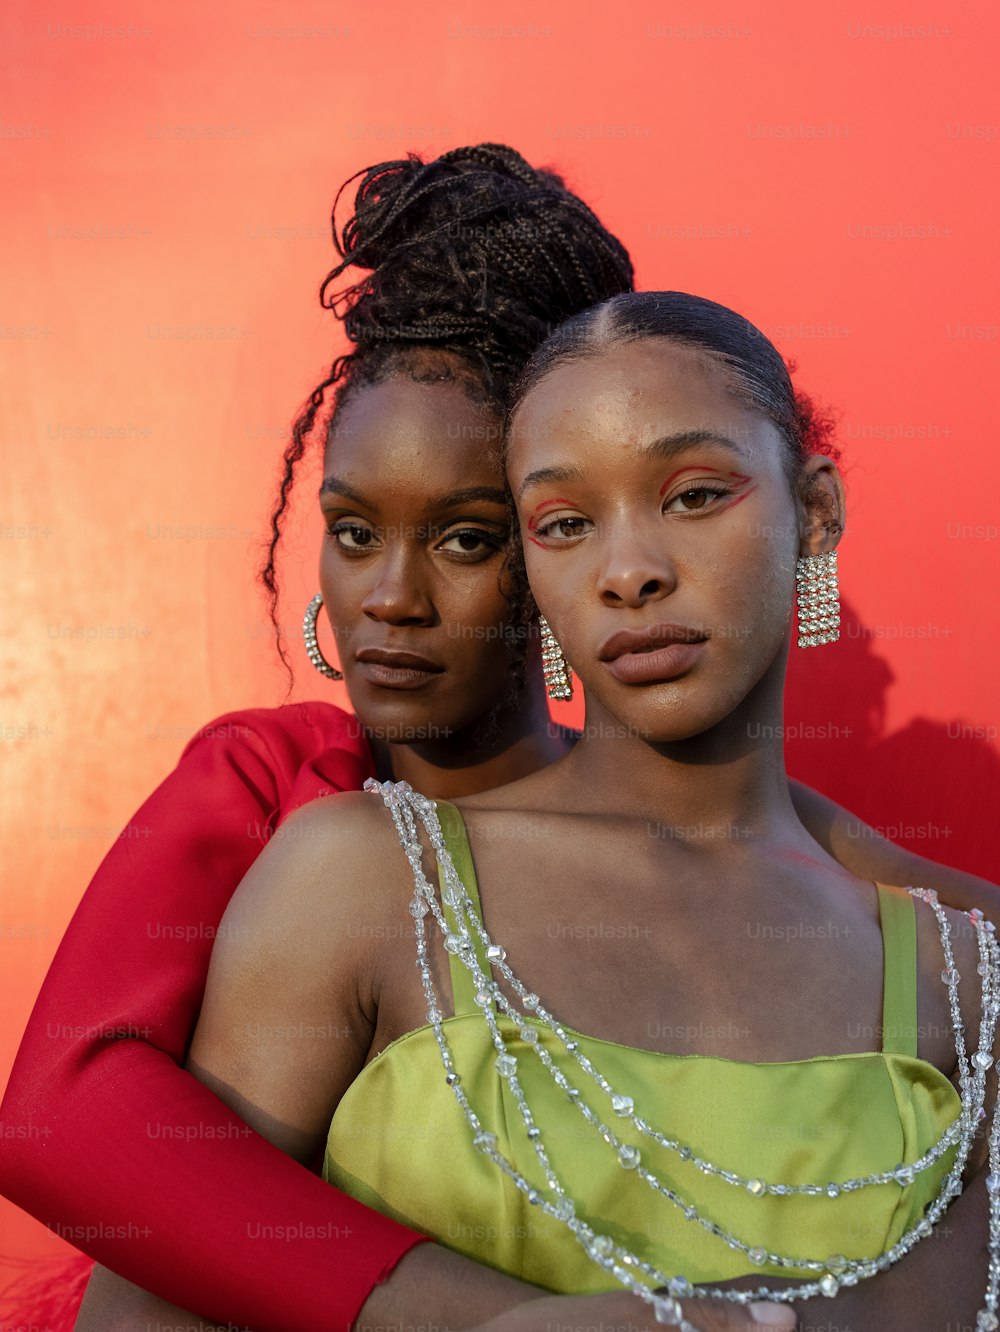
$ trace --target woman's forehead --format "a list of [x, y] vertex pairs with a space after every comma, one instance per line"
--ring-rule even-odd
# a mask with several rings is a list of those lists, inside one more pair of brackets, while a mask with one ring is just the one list
[[471, 454], [473, 445], [499, 447], [503, 424], [497, 414], [471, 397], [459, 381], [417, 382], [406, 376], [394, 376], [384, 381], [361, 387], [350, 395], [332, 419], [325, 450], [328, 467], [335, 461], [349, 456], [362, 463], [365, 456], [380, 453], [386, 449], [420, 447], [433, 453], [436, 448], [447, 454], [464, 445]]
[[364, 495], [367, 500], [381, 508], [387, 501], [422, 507], [433, 498], [475, 486], [502, 487], [500, 452], [502, 424], [497, 416], [474, 403], [459, 384], [451, 382], [432, 384], [415, 383], [402, 376], [360, 389], [335, 416], [325, 451], [323, 492], [332, 494], [331, 477], [346, 484], [335, 488]]
[[729, 366], [715, 354], [665, 338], [648, 338], [596, 350], [588, 355], [558, 364], [526, 394], [509, 426], [509, 462], [513, 470], [535, 448], [557, 439], [567, 441], [604, 437], [641, 442], [663, 433], [676, 433], [678, 429], [747, 434], [749, 409]]

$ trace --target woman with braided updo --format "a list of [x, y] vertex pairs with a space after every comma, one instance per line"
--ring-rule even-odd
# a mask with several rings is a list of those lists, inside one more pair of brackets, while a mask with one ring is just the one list
[[[482, 145], [450, 152], [427, 164], [412, 156], [362, 172], [351, 218], [333, 233], [342, 259], [323, 284], [323, 302], [340, 315], [353, 350], [335, 360], [297, 421], [287, 450], [263, 579], [277, 625], [276, 555], [297, 466], [309, 445], [324, 443], [322, 594], [356, 719], [323, 701], [233, 713], [206, 726], [184, 751], [178, 767], [135, 816], [149, 836], [119, 840], [97, 873], [58, 953], [25, 1037], [2, 1110], [5, 1122], [44, 1122], [52, 1132], [6, 1144], [0, 1188], [107, 1266], [186, 1309], [267, 1330], [347, 1328], [359, 1317], [389, 1327], [405, 1317], [459, 1327], [518, 1306], [526, 1286], [447, 1250], [331, 1187], [292, 1159], [298, 1146], [291, 1126], [249, 1129], [231, 1107], [182, 1068], [204, 990], [213, 940], [238, 881], [291, 813], [321, 794], [357, 790], [374, 771], [442, 799], [472, 796], [534, 773], [568, 752], [575, 738], [548, 721], [537, 621], [529, 618], [510, 554], [511, 520], [499, 459], [502, 419], [515, 375], [553, 326], [633, 283], [627, 252], [555, 174], [534, 169], [509, 147]], [[980, 887], [870, 836], [838, 837], [845, 813], [793, 783], [795, 807], [813, 834], [857, 874], [889, 881], [915, 879], [974, 904]], [[101, 1272], [83, 1325], [107, 1327], [117, 1307], [120, 1326], [155, 1327], [156, 1304]], [[54, 1042], [45, 1029], [56, 1021], [78, 1033]], [[347, 1029], [328, 1033], [332, 1044], [356, 1039]]]

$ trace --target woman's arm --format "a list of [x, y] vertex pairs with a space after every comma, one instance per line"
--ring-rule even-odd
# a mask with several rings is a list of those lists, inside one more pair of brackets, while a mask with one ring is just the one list
[[[249, 870], [220, 923], [201, 1010], [187, 1065], [261, 1136], [302, 1163], [315, 1159], [339, 1099], [364, 1065], [378, 1011], [371, 980], [379, 967], [374, 939], [381, 937], [386, 920], [406, 913], [408, 870], [382, 806], [367, 797], [346, 795], [301, 811], [285, 825], [287, 835], [273, 840]], [[539, 1293], [535, 1289], [429, 1243], [412, 1253], [366, 1304], [362, 1326], [410, 1326], [418, 1308], [439, 1327], [468, 1328]], [[84, 1301], [78, 1332], [177, 1325], [183, 1311], [99, 1270]], [[265, 1229], [261, 1205], [267, 1186], [250, 1176], [245, 1221], [261, 1250], [281, 1245]], [[330, 1270], [338, 1272], [348, 1257], [341, 1232], [330, 1236]], [[298, 1326], [295, 1290], [286, 1292], [284, 1326]], [[218, 1319], [234, 1316], [222, 1295], [202, 1307]], [[212, 1180], [205, 1179], [200, 1207], [212, 1207]], [[381, 837], [389, 854], [380, 863], [376, 845]], [[258, 1327], [252, 1308], [240, 1318]], [[294, 1218], [290, 1234], [298, 1234], [300, 1218]]]
[[936, 889], [945, 904], [964, 911], [978, 906], [989, 918], [1000, 921], [1000, 888], [987, 880], [922, 857], [893, 843], [845, 809], [813, 789], [796, 781], [789, 781], [789, 788], [797, 815], [812, 837], [848, 871], [860, 878], [897, 886], [922, 886]]
[[[170, 776], [136, 814], [99, 869], [67, 931], [36, 1004], [9, 1081], [0, 1119], [26, 1127], [24, 1136], [6, 1139], [0, 1165], [0, 1188], [9, 1198], [92, 1256], [151, 1290], [202, 1311], [218, 1310], [263, 1332], [285, 1332], [292, 1309], [296, 1327], [310, 1332], [345, 1327], [374, 1287], [421, 1237], [339, 1193], [257, 1135], [195, 1078], [180, 1068], [197, 1017], [215, 934], [229, 898], [287, 807], [329, 790], [357, 788], [370, 771], [367, 750], [345, 713], [322, 703], [231, 714], [202, 729]], [[248, 1227], [250, 1219], [270, 1227], [302, 1227], [295, 1243], [263, 1244]]]
[[924, 1332], [954, 1332], [963, 1328], [974, 1329], [986, 1286], [986, 1246], [988, 1197], [985, 1182], [989, 1170], [986, 1166], [950, 1208], [934, 1232], [891, 1270], [835, 1297], [832, 1306], [838, 1321], [861, 1332], [911, 1332], [918, 1327]]
[[[388, 921], [398, 921], [410, 896], [409, 874], [382, 806], [364, 797], [349, 795], [309, 807], [287, 823], [288, 838], [273, 842], [248, 872], [225, 914], [212, 957], [203, 1005], [189, 1055], [189, 1066], [262, 1135], [302, 1161], [311, 1160], [324, 1139], [337, 1102], [364, 1065], [377, 1019], [379, 960], [375, 943]], [[650, 1312], [625, 1294], [555, 1298], [434, 1244], [425, 1244], [404, 1257], [393, 1277], [374, 1293], [355, 1323], [356, 1332], [412, 1332], [414, 1325], [463, 1332], [491, 1319], [490, 1328], [503, 1332], [512, 1316], [511, 1331], [599, 1322], [604, 1327], [610, 1314], [639, 1330], [655, 1326]], [[158, 1301], [150, 1303], [99, 1272], [77, 1332], [175, 1332], [185, 1311]], [[720, 1312], [701, 1325], [723, 1332], [745, 1326]], [[286, 1326], [297, 1326], [290, 1300]]]
[[[794, 1306], [799, 1310], [799, 1329], [836, 1327], [848, 1332], [975, 1332], [987, 1279], [986, 1249], [988, 1198], [985, 1182], [989, 1168], [985, 1165], [941, 1219], [932, 1235], [918, 1243], [913, 1250], [890, 1269], [852, 1287], [844, 1287], [832, 1299], [823, 1297]], [[760, 1277], [743, 1277], [719, 1284], [726, 1289], [753, 1289], [760, 1285]], [[778, 1277], [769, 1277], [766, 1284], [775, 1291], [797, 1283]], [[686, 1314], [696, 1326], [699, 1303], [687, 1301]]]

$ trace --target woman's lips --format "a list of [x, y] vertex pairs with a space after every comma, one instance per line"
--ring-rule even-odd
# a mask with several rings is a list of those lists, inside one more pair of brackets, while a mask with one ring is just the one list
[[695, 664], [708, 638], [703, 631], [676, 624], [658, 624], [639, 629], [620, 630], [604, 642], [598, 655], [611, 675], [623, 683], [634, 684], [671, 680], [683, 674]]
[[420, 688], [445, 670], [443, 666], [417, 654], [391, 649], [361, 648], [355, 654], [359, 674], [369, 683], [383, 688], [408, 690]]
[[627, 684], [651, 683], [672, 680], [686, 673], [696, 662], [706, 644], [706, 640], [688, 642], [676, 642], [646, 651], [626, 652], [603, 664], [615, 679]]

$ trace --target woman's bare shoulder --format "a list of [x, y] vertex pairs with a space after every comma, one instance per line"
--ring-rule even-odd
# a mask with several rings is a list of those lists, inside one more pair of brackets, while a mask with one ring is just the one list
[[883, 832], [814, 789], [792, 780], [789, 786], [796, 812], [812, 837], [845, 868], [859, 878], [894, 885], [933, 888], [946, 905], [966, 911], [977, 906], [1000, 924], [1000, 887], [983, 877], [936, 861], [890, 840]]
[[393, 821], [377, 792], [345, 792], [319, 798], [306, 804], [279, 825], [241, 883], [237, 896], [244, 911], [286, 915], [293, 912], [313, 921], [321, 928], [338, 917], [356, 913], [360, 909], [374, 910], [411, 889], [411, 872]]
[[328, 849], [333, 846], [345, 850], [355, 846], [367, 846], [371, 852], [380, 852], [393, 847], [400, 849], [399, 838], [391, 815], [378, 791], [347, 791], [328, 795], [312, 800], [297, 810], [278, 826], [272, 839]]

